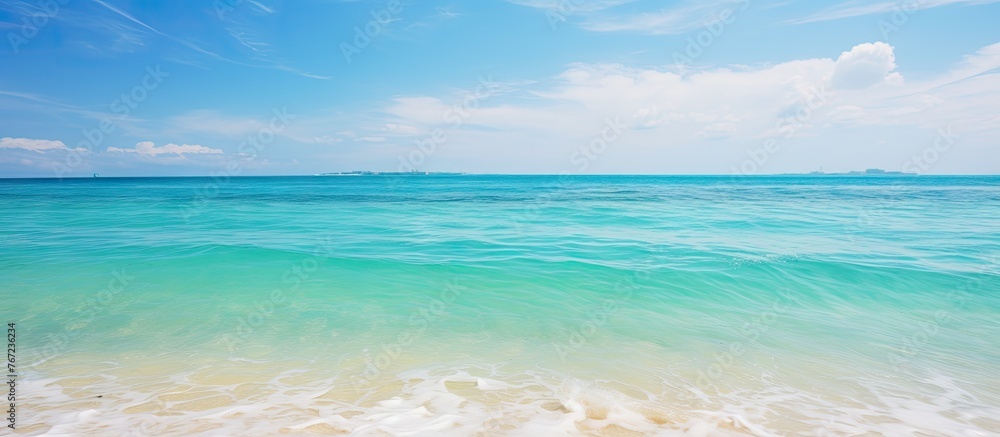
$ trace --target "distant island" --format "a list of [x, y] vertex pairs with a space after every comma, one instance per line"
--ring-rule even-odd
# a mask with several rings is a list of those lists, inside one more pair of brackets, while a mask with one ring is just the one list
[[459, 175], [465, 175], [465, 173], [457, 172], [421, 172], [417, 171], [403, 172], [390, 172], [368, 171], [351, 171], [347, 172], [334, 172], [317, 174], [314, 176], [439, 176], [446, 175], [450, 176]]
[[917, 173], [896, 171], [888, 171], [877, 168], [873, 168], [862, 171], [855, 170], [844, 173], [845, 172], [839, 172], [828, 173], [821, 170], [807, 173], [784, 173], [784, 175], [827, 175], [838, 176], [847, 175], [858, 176], [863, 175], [867, 176], [876, 175], [899, 176], [914, 176], [918, 175]]

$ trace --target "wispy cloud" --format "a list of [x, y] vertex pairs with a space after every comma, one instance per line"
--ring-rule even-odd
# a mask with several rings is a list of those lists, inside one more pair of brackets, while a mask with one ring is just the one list
[[253, 53], [256, 60], [267, 60], [273, 52], [271, 45], [265, 42], [256, 29], [261, 28], [259, 20], [276, 13], [276, 9], [254, 1], [248, 1], [249, 7], [242, 8], [237, 11], [226, 16], [224, 23], [224, 27], [231, 37]]
[[245, 28], [240, 28], [233, 26], [226, 26], [227, 32], [237, 41], [242, 45], [252, 51], [257, 59], [266, 59], [271, 52], [271, 48], [270, 45], [253, 37], [250, 31]]
[[576, 12], [592, 12], [630, 3], [637, 1], [635, 0], [601, 0], [579, 1], [566, 2], [563, 0], [506, 0], [510, 3], [534, 8], [558, 11], [562, 8]]
[[261, 3], [257, 1], [251, 0], [249, 0], [249, 3], [253, 5], [256, 9], [260, 11], [268, 14], [272, 14], [275, 13], [275, 9], [272, 7], [270, 7]]
[[692, 1], [684, 2], [676, 6], [653, 12], [646, 12], [626, 14], [613, 14], [607, 13], [595, 14], [591, 16], [580, 25], [585, 29], [600, 32], [618, 32], [623, 31], [659, 35], [679, 34], [699, 28], [711, 21], [716, 20], [723, 11], [746, 7], [748, 0], [714, 0], [710, 1]]
[[453, 6], [454, 5], [446, 7], [438, 7], [435, 9], [438, 17], [446, 19], [450, 19], [455, 18], [461, 16], [461, 14], [452, 10]]
[[[270, 61], [265, 57], [270, 50], [269, 45], [258, 40], [253, 39], [246, 31], [234, 30], [228, 26], [226, 30], [242, 45], [249, 48], [254, 54], [253, 59], [265, 62], [264, 64], [256, 64], [243, 62], [226, 57], [215, 52], [204, 48], [202, 44], [195, 44], [189, 41], [161, 31], [125, 12], [101, 0], [94, 0], [94, 2], [132, 23], [152, 33], [182, 45], [191, 50], [214, 59], [242, 66], [254, 68], [270, 68], [295, 74], [309, 78], [326, 80], [332, 77], [309, 73], [279, 62]], [[257, 13], [270, 15], [276, 13], [275, 9], [255, 1], [250, 1], [252, 11]]]
[[[852, 17], [867, 15], [888, 13], [901, 6], [900, 1], [883, 1], [875, 3], [851, 0], [812, 15], [787, 21], [786, 24], [801, 24], [842, 19]], [[950, 5], [979, 5], [995, 3], [1000, 0], [923, 0], [904, 3], [912, 11]]]
[[[402, 28], [402, 32], [394, 35], [391, 27], [386, 26], [384, 30], [385, 34], [392, 36], [398, 39], [408, 39], [407, 34], [434, 29], [446, 22], [456, 19], [464, 14], [454, 11], [455, 5], [448, 6], [439, 6], [434, 8], [434, 12], [427, 15], [418, 20], [411, 22]], [[384, 21], [387, 24], [403, 20], [397, 17]]]
[[[749, 4], [749, 0], [685, 0], [669, 7], [638, 12], [631, 5], [639, 2], [636, 0], [597, 0], [577, 2], [569, 2], [554, 0], [506, 0], [510, 3], [545, 10], [550, 20], [565, 21], [575, 21], [584, 29], [597, 32], [633, 32], [656, 35], [679, 34], [704, 26], [707, 22], [717, 19], [722, 11], [736, 7], [744, 8]], [[629, 8], [622, 7], [629, 4]]]
[[0, 97], [8, 97], [19, 100], [17, 104], [7, 104], [0, 98], [0, 109], [15, 109], [19, 111], [31, 110], [51, 115], [63, 113], [68, 113], [77, 115], [96, 120], [99, 120], [114, 115], [108, 112], [101, 112], [88, 110], [33, 94], [0, 90]]
[[[996, 81], [1000, 44], [982, 49], [946, 73], [929, 80], [907, 81], [896, 71], [894, 49], [886, 43], [857, 44], [836, 58], [810, 58], [757, 67], [709, 69], [695, 72], [631, 67], [614, 64], [576, 64], [543, 86], [526, 92], [537, 98], [484, 101], [463, 124], [448, 131], [448, 148], [435, 157], [437, 165], [445, 166], [486, 150], [504, 150], [506, 156], [532, 156], [566, 162], [561, 152], [586, 143], [596, 126], [603, 126], [610, 117], [628, 127], [629, 135], [614, 147], [625, 152], [605, 160], [608, 172], [615, 169], [658, 168], [649, 163], [668, 165], [680, 154], [687, 154], [703, 165], [718, 165], [714, 171], [726, 171], [729, 164], [742, 161], [747, 144], [772, 138], [822, 149], [826, 138], [849, 131], [864, 136], [868, 130], [904, 126], [911, 131], [930, 132], [949, 122], [969, 135], [963, 138], [971, 144], [985, 145], [996, 132], [997, 96], [1000, 90]], [[448, 97], [426, 95], [394, 98], [381, 112], [388, 115], [388, 123], [425, 127], [441, 124], [440, 115], [451, 108]], [[523, 163], [498, 157], [493, 164], [512, 169], [524, 168]], [[903, 143], [884, 153], [911, 153]], [[409, 142], [387, 137], [404, 152]], [[851, 153], [860, 153], [863, 147], [850, 145]], [[810, 107], [808, 117], [800, 116], [803, 107]], [[670, 169], [683, 170], [683, 164]]]
[[[0, 1], [0, 11], [6, 11], [16, 16], [31, 17], [42, 16], [47, 17], [47, 21], [57, 22], [65, 26], [82, 30], [99, 38], [72, 39], [70, 43], [99, 53], [108, 50], [115, 52], [134, 52], [146, 46], [146, 37], [150, 34], [149, 30], [135, 25], [136, 23], [120, 19], [128, 15], [121, 15], [121, 11], [102, 2], [84, 3], [70, 7], [62, 7], [54, 11], [42, 7], [43, 3], [23, 1]], [[9, 24], [13, 29], [22, 27], [21, 23], [4, 23], [3, 27]]]
[[100, 0], [92, 0], [96, 3], [127, 19], [128, 20], [145, 28], [153, 32], [158, 34], [163, 35], [163, 34], [150, 26], [126, 13]]
[[136, 143], [135, 148], [129, 148], [107, 147], [106, 152], [133, 153], [149, 157], [154, 157], [162, 155], [182, 156], [186, 154], [223, 154], [222, 150], [199, 145], [193, 145], [185, 144], [181, 145], [173, 144], [168, 144], [161, 146], [156, 146], [153, 142], [147, 141]]

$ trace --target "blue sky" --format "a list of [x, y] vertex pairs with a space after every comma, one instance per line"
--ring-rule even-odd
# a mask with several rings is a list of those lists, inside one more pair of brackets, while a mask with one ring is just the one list
[[309, 174], [360, 169], [528, 173], [762, 174], [818, 170], [841, 171], [874, 167], [930, 174], [1000, 174], [1000, 25], [1000, 0], [820, 1], [780, 0], [649, 1], [645, 0], [485, 0], [477, 2], [215, 0], [209, 1], [31, 0], [0, 3], [0, 177], [71, 176]]

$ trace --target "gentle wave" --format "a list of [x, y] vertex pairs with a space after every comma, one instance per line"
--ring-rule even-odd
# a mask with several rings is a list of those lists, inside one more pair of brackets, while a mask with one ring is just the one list
[[172, 435], [294, 434], [425, 435], [941, 435], [1000, 435], [1000, 389], [993, 380], [1000, 371], [1000, 294], [1000, 177], [811, 178], [458, 176], [389, 178], [197, 178], [65, 180], [0, 180], [0, 285], [7, 297], [4, 315], [18, 322], [23, 402], [19, 417], [27, 435], [167, 434]]

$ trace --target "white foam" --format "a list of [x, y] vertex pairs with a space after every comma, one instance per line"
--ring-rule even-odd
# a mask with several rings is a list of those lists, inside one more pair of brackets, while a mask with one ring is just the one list
[[[724, 393], [698, 393], [687, 398], [667, 397], [663, 387], [629, 387], [632, 396], [603, 384], [577, 379], [548, 370], [536, 369], [505, 373], [500, 367], [442, 366], [407, 370], [355, 388], [342, 375], [331, 376], [318, 369], [285, 371], [248, 389], [244, 382], [228, 385], [193, 385], [186, 375], [103, 378], [84, 389], [62, 384], [66, 379], [31, 377], [23, 382], [29, 397], [23, 407], [22, 423], [39, 423], [47, 426], [39, 435], [129, 434], [134, 435], [254, 435], [337, 433], [360, 435], [492, 435], [537, 436], [618, 434], [624, 430], [646, 435], [715, 437], [720, 436], [749, 436], [768, 437], [788, 434], [822, 436], [865, 434], [970, 436], [997, 435], [981, 419], [1000, 417], [1000, 406], [964, 388], [960, 380], [935, 374], [904, 390], [885, 380], [858, 380], [868, 391], [848, 400], [840, 400], [763, 378], [753, 382], [764, 385], [752, 390], [730, 390]], [[90, 393], [106, 393], [99, 400]], [[281, 382], [294, 376], [297, 383]]]

